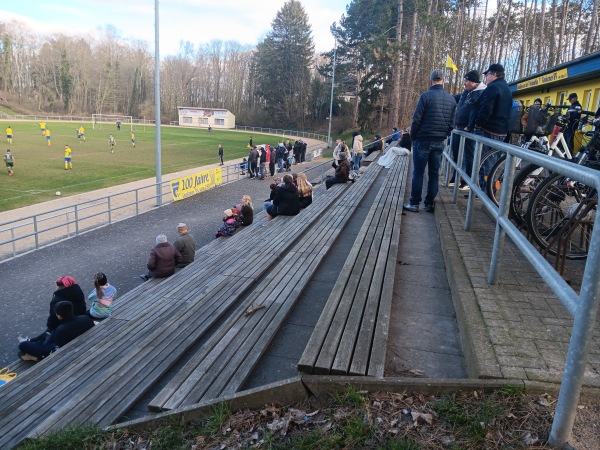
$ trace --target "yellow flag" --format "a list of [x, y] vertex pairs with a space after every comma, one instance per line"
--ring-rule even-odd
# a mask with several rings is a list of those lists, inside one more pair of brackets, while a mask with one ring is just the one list
[[458, 69], [458, 68], [453, 62], [449, 55], [448, 54], [446, 64], [446, 68], [451, 68], [455, 73]]

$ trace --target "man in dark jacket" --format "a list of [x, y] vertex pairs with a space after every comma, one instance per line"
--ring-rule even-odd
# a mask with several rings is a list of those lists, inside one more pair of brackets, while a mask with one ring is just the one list
[[[512, 95], [509, 87], [505, 79], [504, 67], [500, 64], [494, 63], [484, 73], [487, 87], [478, 98], [474, 106], [474, 112], [468, 129], [475, 134], [499, 141], [504, 141], [508, 132], [512, 105]], [[487, 176], [500, 154], [487, 158], [485, 157], [494, 150], [488, 146], [483, 146], [481, 159], [486, 158], [479, 171], [479, 179], [480, 187], [485, 191]]]
[[412, 149], [413, 159], [413, 169], [410, 202], [402, 206], [405, 211], [419, 212], [419, 205], [422, 199], [424, 168], [428, 167], [428, 176], [427, 193], [424, 202], [426, 212], [434, 212], [434, 203], [438, 190], [439, 169], [445, 142], [453, 127], [456, 104], [455, 98], [443, 89], [444, 78], [442, 70], [434, 70], [430, 76], [430, 89], [421, 95], [413, 115], [410, 134], [413, 141]]
[[[454, 96], [457, 103], [454, 128], [458, 130], [467, 130], [473, 113], [474, 105], [486, 86], [481, 82], [479, 73], [475, 70], [471, 70], [464, 75], [464, 90], [462, 94], [458, 94]], [[465, 139], [462, 169], [470, 175], [472, 168], [475, 145], [475, 141], [469, 139]], [[460, 144], [460, 137], [452, 135], [452, 149], [453, 159], [457, 162]], [[460, 187], [461, 190], [468, 190], [469, 186], [462, 180]], [[448, 185], [452, 186], [455, 180], [455, 176], [453, 175]]]
[[575, 135], [581, 116], [582, 107], [578, 99], [578, 95], [575, 93], [570, 93], [568, 99], [570, 105], [567, 111], [568, 122], [565, 128], [564, 135], [565, 140], [569, 148], [572, 153], [574, 152], [574, 139]]
[[300, 201], [297, 187], [293, 183], [293, 178], [290, 174], [283, 176], [283, 184], [276, 188], [275, 196], [273, 200], [273, 204], [267, 207], [268, 221], [279, 215], [287, 215], [291, 216], [296, 215], [300, 212]]
[[94, 326], [93, 321], [86, 315], [74, 316], [72, 303], [68, 301], [59, 301], [54, 308], [54, 312], [60, 323], [43, 341], [31, 340], [24, 340], [19, 344], [20, 356], [21, 360], [37, 361], [46, 357], [59, 348], [65, 345]]
[[156, 278], [164, 278], [170, 276], [174, 273], [176, 267], [181, 261], [181, 255], [174, 245], [168, 243], [167, 238], [164, 234], [156, 236], [156, 244], [151, 253], [147, 265], [149, 272], [139, 276], [145, 281], [151, 277]]
[[189, 229], [185, 223], [179, 223], [177, 226], [177, 231], [179, 236], [175, 239], [174, 245], [177, 250], [181, 255], [181, 259], [179, 264], [176, 266], [180, 268], [184, 267], [194, 261], [195, 257], [196, 246], [196, 242], [193, 236], [189, 233]]
[[335, 172], [335, 176], [327, 178], [325, 182], [326, 189], [328, 189], [334, 184], [341, 183], [345, 183], [350, 180], [349, 178], [350, 170], [350, 166], [348, 161], [346, 152], [342, 151], [339, 154], [339, 158]]

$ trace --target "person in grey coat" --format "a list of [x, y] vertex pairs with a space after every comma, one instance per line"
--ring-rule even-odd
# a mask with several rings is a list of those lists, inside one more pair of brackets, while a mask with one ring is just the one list
[[181, 255], [181, 260], [177, 267], [179, 268], [184, 267], [194, 261], [195, 257], [196, 246], [196, 242], [193, 236], [189, 233], [189, 229], [185, 223], [179, 223], [177, 226], [177, 231], [179, 235], [175, 241], [174, 245], [177, 250]]

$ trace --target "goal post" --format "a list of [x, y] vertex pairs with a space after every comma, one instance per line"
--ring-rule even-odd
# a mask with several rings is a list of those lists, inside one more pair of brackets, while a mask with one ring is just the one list
[[111, 129], [116, 130], [117, 126], [117, 122], [121, 122], [121, 127], [129, 127], [130, 131], [133, 131], [133, 120], [132, 116], [120, 115], [98, 114], [92, 114], [92, 124], [94, 130], [99, 129]]

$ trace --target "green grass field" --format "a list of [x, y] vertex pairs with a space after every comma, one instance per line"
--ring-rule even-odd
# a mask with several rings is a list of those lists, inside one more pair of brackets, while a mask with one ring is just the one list
[[[52, 146], [48, 147], [37, 123], [0, 121], [0, 154], [4, 155], [7, 148], [11, 149], [15, 159], [14, 175], [9, 177], [3, 162], [0, 177], [0, 212], [54, 199], [56, 190], [66, 196], [112, 186], [155, 176], [155, 127], [134, 126], [136, 148], [131, 147], [129, 127], [123, 124], [119, 133], [115, 125], [103, 124], [94, 130], [91, 123], [63, 122], [48, 122], [47, 127], [51, 130]], [[215, 130], [210, 134], [205, 130], [174, 127], [161, 127], [162, 174], [166, 174], [218, 162], [218, 144], [223, 144], [225, 161], [248, 156], [246, 145], [251, 135], [255, 144], [275, 144], [278, 137], [251, 133]], [[71, 146], [73, 170], [64, 170], [64, 154], [65, 144]], [[86, 141], [78, 143], [75, 129], [81, 125], [85, 128]], [[5, 130], [9, 124], [13, 130], [13, 144], [7, 144]], [[113, 154], [109, 151], [108, 136], [112, 133], [117, 143]]]

